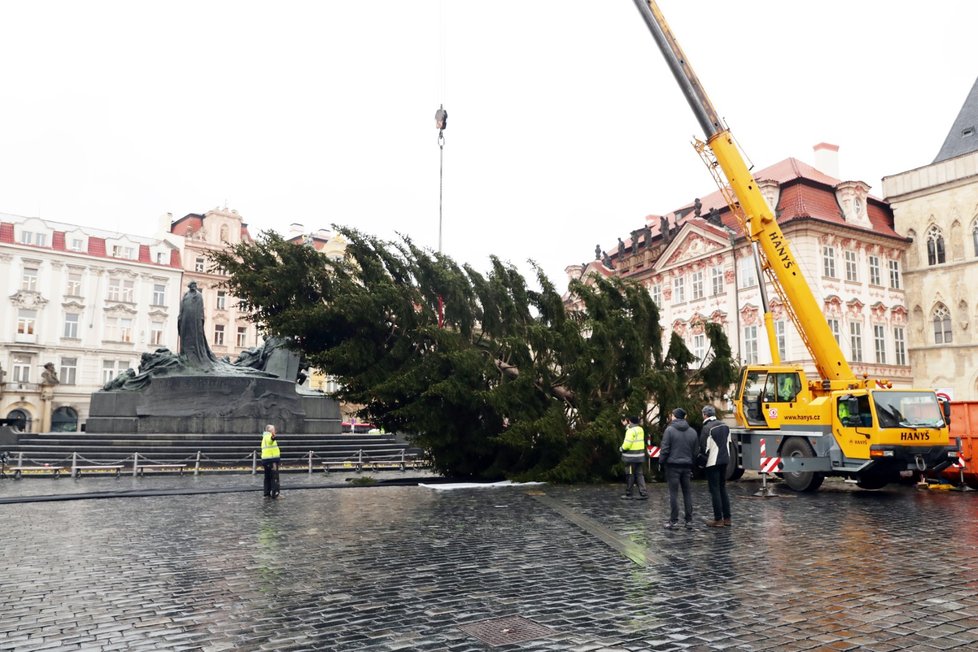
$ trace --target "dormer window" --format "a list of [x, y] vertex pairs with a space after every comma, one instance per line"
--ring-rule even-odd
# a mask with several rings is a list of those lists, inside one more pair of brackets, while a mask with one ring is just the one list
[[130, 246], [120, 245], [112, 245], [112, 257], [130, 259], [134, 259], [134, 248]]

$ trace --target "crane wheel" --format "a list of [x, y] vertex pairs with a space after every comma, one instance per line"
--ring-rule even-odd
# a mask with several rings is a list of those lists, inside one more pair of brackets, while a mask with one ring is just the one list
[[[820, 487], [824, 479], [824, 474], [819, 472], [783, 472], [784, 483], [791, 489], [800, 492], [814, 492]], [[781, 458], [815, 458], [815, 452], [809, 443], [803, 439], [797, 437], [793, 437], [786, 440], [781, 449]]]

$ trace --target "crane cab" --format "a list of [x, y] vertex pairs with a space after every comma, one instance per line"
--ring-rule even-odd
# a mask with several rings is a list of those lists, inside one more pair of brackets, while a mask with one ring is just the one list
[[740, 372], [740, 378], [735, 395], [735, 410], [738, 424], [749, 429], [779, 429], [785, 411], [794, 411], [803, 405], [810, 403], [813, 398], [804, 372], [800, 366], [744, 366]]

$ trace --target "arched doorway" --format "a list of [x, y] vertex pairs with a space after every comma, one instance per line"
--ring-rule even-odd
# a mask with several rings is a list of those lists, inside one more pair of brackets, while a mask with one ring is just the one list
[[29, 413], [21, 409], [14, 409], [9, 412], [6, 418], [9, 425], [16, 430], [22, 432], [29, 432], [31, 423], [31, 417]]
[[67, 406], [63, 406], [54, 410], [52, 414], [51, 432], [73, 432], [77, 431], [78, 425], [78, 414], [76, 410]]

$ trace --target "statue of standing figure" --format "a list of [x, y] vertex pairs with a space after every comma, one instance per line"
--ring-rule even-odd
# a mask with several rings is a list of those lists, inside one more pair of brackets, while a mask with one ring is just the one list
[[178, 331], [180, 342], [180, 354], [189, 367], [209, 367], [214, 365], [217, 361], [206, 340], [204, 325], [204, 313], [203, 298], [195, 281], [191, 281], [188, 286], [188, 290], [182, 298], [178, 318]]

